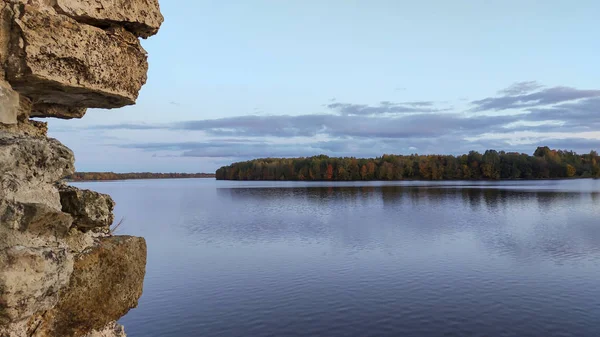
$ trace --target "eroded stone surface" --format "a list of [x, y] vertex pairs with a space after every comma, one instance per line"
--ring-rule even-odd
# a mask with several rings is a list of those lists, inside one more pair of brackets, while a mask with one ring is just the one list
[[50, 117], [64, 119], [82, 118], [85, 114], [88, 108], [82, 107], [73, 107], [56, 104], [43, 103], [33, 105], [30, 115], [30, 117], [46, 118]]
[[[5, 1], [0, 1], [0, 65], [4, 65], [7, 59], [8, 55], [8, 47], [10, 40], [10, 35], [13, 16], [12, 7]], [[4, 80], [4, 69], [0, 69], [0, 80]]]
[[21, 136], [26, 136], [39, 138], [46, 137], [47, 133], [47, 123], [38, 121], [29, 120], [25, 120], [18, 123], [9, 125], [0, 123], [0, 133], [3, 132]]
[[125, 330], [124, 332], [124, 327], [119, 324], [115, 322], [110, 322], [104, 329], [100, 330], [95, 330], [84, 336], [87, 337], [126, 337]]
[[164, 19], [159, 10], [159, 5], [157, 0], [57, 0], [57, 6], [56, 7], [59, 12], [69, 16], [80, 22], [84, 22], [97, 26], [106, 26], [110, 24], [122, 25], [137, 36], [146, 38], [157, 33]]
[[98, 227], [108, 227], [113, 223], [114, 219], [113, 211], [115, 204], [112, 198], [108, 195], [85, 189], [79, 189], [71, 186], [61, 185], [59, 189], [62, 211], [72, 215], [74, 219], [73, 225], [78, 229], [87, 230]]
[[54, 139], [49, 139], [16, 135], [0, 130], [0, 199], [11, 200], [26, 203], [41, 203], [61, 210], [60, 199], [57, 188], [52, 183], [74, 172], [74, 157], [72, 151]]
[[61, 336], [124, 337], [124, 330], [115, 322], [136, 304], [141, 294], [146, 262], [146, 247], [144, 239], [129, 237], [111, 237], [107, 229], [114, 219], [112, 212], [114, 203], [109, 196], [90, 191], [64, 188], [63, 201], [59, 193], [60, 179], [74, 172], [74, 154], [59, 142], [46, 137], [47, 124], [28, 119], [34, 117], [81, 118], [89, 107], [112, 108], [134, 103], [140, 89], [146, 79], [147, 64], [146, 55], [137, 38], [155, 34], [162, 21], [156, 0], [0, 0], [0, 337], [56, 337]]
[[1, 80], [0, 81], [0, 123], [7, 124], [17, 124], [17, 117], [20, 109], [19, 94], [12, 89], [9, 84]]
[[72, 256], [63, 248], [43, 247], [38, 248], [19, 246], [14, 246], [0, 251], [0, 290], [0, 302], [5, 307], [0, 312], [0, 322], [5, 324], [11, 321], [20, 321], [33, 315], [37, 312], [45, 311], [53, 307], [58, 302], [58, 291], [69, 282], [73, 266]]
[[123, 236], [100, 238], [100, 243], [96, 246], [87, 250], [75, 259], [73, 270], [69, 285], [60, 292], [58, 304], [44, 315], [44, 319], [38, 328], [36, 336], [81, 336], [96, 330], [103, 330], [108, 323], [117, 320], [128, 312], [132, 308], [136, 307], [142, 292], [146, 261], [146, 244], [143, 238]]
[[59, 211], [44, 204], [22, 203], [0, 200], [0, 225], [13, 230], [24, 232], [28, 232], [34, 235], [58, 238], [64, 238], [69, 231], [73, 220], [69, 214]]
[[134, 104], [141, 86], [145, 83], [148, 66], [145, 51], [133, 34], [121, 27], [116, 26], [103, 29], [80, 23], [64, 15], [58, 15], [34, 5], [13, 5], [17, 8], [13, 26], [7, 65], [7, 78], [14, 90], [33, 99], [35, 103], [52, 103], [75, 107], [102, 108], [113, 108]]
[[103, 233], [99, 233], [90, 231], [84, 232], [72, 227], [69, 233], [65, 240], [66, 243], [69, 248], [74, 254], [78, 254], [95, 245], [99, 239], [105, 236]]

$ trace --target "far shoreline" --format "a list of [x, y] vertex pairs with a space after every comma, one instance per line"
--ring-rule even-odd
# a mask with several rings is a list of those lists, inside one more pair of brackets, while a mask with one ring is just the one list
[[460, 181], [469, 182], [493, 182], [516, 181], [548, 181], [571, 180], [600, 180], [600, 178], [594, 177], [558, 177], [554, 178], [525, 178], [503, 179], [439, 179], [435, 180], [431, 179], [396, 179], [388, 180], [382, 179], [360, 180], [297, 180], [287, 179], [283, 180], [273, 179], [269, 180], [265, 179], [247, 179], [243, 180], [239, 179], [215, 179], [218, 181], [260, 182], [302, 182], [311, 183], [334, 182], [400, 182], [404, 181], [409, 182], [456, 182]]
[[186, 177], [184, 178], [135, 178], [113, 179], [96, 179], [76, 180], [64, 179], [64, 181], [69, 183], [92, 182], [111, 182], [124, 181], [147, 180], [174, 180], [197, 179], [212, 179], [216, 180], [215, 177]]
[[115, 181], [132, 180], [148, 180], [171, 179], [179, 179], [216, 178], [215, 174], [211, 173], [162, 173], [140, 172], [119, 173], [109, 172], [77, 172], [72, 175], [65, 177], [63, 181], [70, 182]]
[[64, 181], [69, 183], [90, 182], [112, 182], [121, 181], [144, 180], [172, 180], [195, 179], [214, 179], [215, 181], [244, 182], [293, 182], [313, 184], [322, 183], [341, 183], [372, 182], [422, 182], [426, 183], [433, 182], [519, 182], [542, 181], [562, 181], [585, 180], [599, 180], [600, 178], [592, 177], [577, 177], [537, 178], [526, 178], [504, 179], [439, 179], [441, 180], [413, 179], [381, 180], [382, 179], [362, 180], [265, 180], [250, 180], [228, 179], [217, 179], [214, 174], [207, 174], [206, 176], [188, 177], [151, 177], [129, 178], [105, 179], [78, 179], [76, 180], [65, 178]]

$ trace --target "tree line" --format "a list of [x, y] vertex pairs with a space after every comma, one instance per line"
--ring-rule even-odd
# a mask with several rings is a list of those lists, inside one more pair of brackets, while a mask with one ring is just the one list
[[234, 163], [220, 168], [216, 172], [216, 180], [296, 180], [319, 181], [396, 180], [471, 180], [528, 179], [579, 178], [600, 178], [600, 159], [596, 150], [586, 154], [578, 154], [572, 151], [560, 150], [553, 150], [547, 147], [538, 147], [532, 156], [522, 153], [487, 150], [484, 154], [474, 151], [459, 156], [445, 155], [384, 155], [380, 157], [363, 159], [352, 157], [335, 158], [324, 155], [296, 158], [266, 158]]
[[126, 173], [102, 172], [77, 172], [64, 178], [67, 180], [72, 181], [91, 181], [114, 180], [141, 179], [161, 179], [184, 178], [214, 178], [215, 174], [205, 173], [152, 173], [148, 172]]

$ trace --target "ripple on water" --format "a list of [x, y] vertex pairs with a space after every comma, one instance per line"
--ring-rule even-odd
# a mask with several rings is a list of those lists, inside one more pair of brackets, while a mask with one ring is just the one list
[[392, 183], [330, 184], [219, 182], [212, 180], [188, 180], [139, 183], [95, 184], [94, 189], [111, 194], [117, 202], [116, 216], [128, 216], [124, 233], [145, 236], [149, 246], [144, 294], [139, 305], [122, 320], [130, 336], [516, 336], [525, 337], [551, 336], [596, 337], [600, 329], [600, 221], [600, 181], [479, 183]]

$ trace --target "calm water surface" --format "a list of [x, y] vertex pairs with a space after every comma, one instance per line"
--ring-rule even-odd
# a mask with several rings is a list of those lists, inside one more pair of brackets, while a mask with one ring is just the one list
[[117, 203], [116, 216], [127, 218], [119, 233], [144, 236], [149, 246], [145, 290], [138, 307], [121, 320], [130, 336], [433, 336], [600, 336], [600, 181], [590, 180], [484, 183], [428, 183], [422, 182], [368, 183], [223, 182], [210, 179], [189, 179], [81, 183], [76, 185], [111, 194]]

